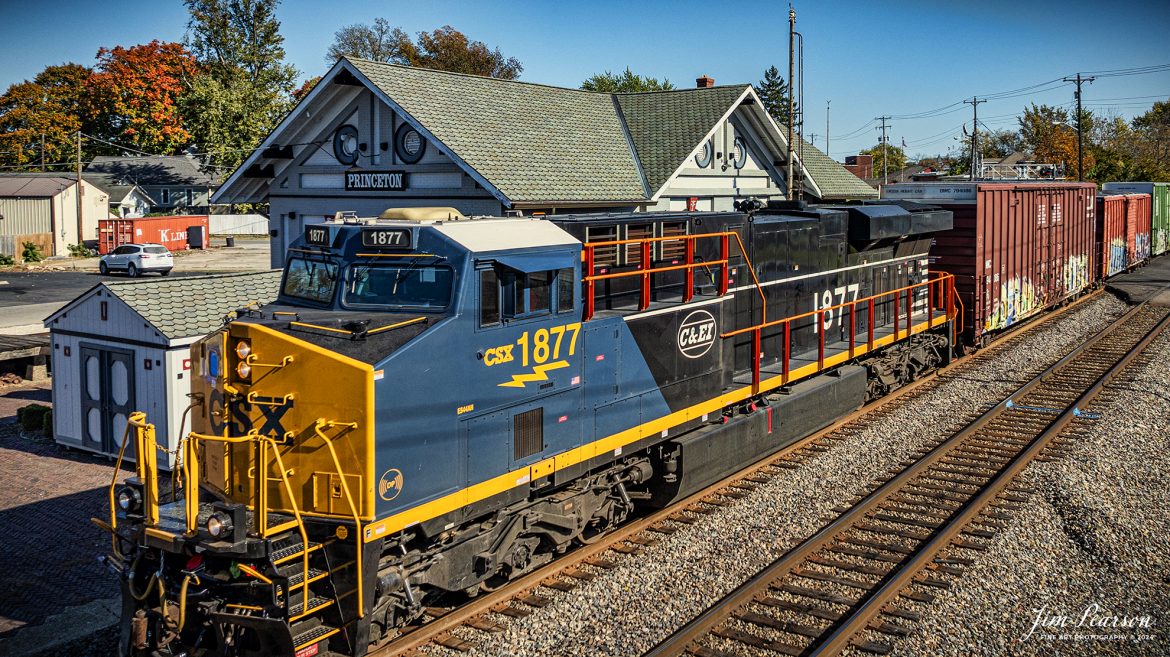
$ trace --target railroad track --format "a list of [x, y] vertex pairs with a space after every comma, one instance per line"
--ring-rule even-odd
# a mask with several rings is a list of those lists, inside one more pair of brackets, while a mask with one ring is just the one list
[[874, 485], [841, 515], [648, 652], [645, 657], [684, 655], [720, 657], [758, 653], [809, 656], [891, 652], [893, 639], [907, 635], [920, 614], [913, 610], [950, 586], [949, 577], [959, 575], [973, 562], [967, 555], [987, 549], [983, 541], [993, 537], [1032, 491], [1012, 482], [1032, 461], [1058, 459], [1077, 426], [1095, 419], [1086, 406], [1170, 324], [1170, 309], [1138, 306], [951, 436], [929, 449], [886, 482]]
[[[998, 353], [1034, 331], [1101, 296], [1100, 289], [1051, 312], [1003, 332], [991, 346], [954, 360], [952, 364], [890, 393], [816, 433], [806, 437], [669, 507], [632, 521], [599, 538], [596, 543], [576, 549], [490, 593], [482, 594], [459, 605], [427, 608], [422, 622], [405, 627], [399, 634], [370, 649], [369, 657], [391, 657], [421, 655], [420, 647], [433, 644], [459, 653], [471, 650], [476, 644], [453, 633], [456, 628], [466, 628], [476, 633], [496, 633], [505, 629], [494, 617], [523, 618], [552, 603], [551, 595], [568, 592], [618, 566], [617, 554], [633, 555], [656, 543], [659, 537], [691, 524], [747, 495], [751, 490], [829, 450], [835, 442], [841, 441], [894, 413], [897, 406], [929, 393], [952, 379], [995, 359]], [[957, 416], [952, 430], [977, 416]]]

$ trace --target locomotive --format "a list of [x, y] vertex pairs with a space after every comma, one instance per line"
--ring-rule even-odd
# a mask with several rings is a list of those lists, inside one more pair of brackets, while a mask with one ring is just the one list
[[131, 418], [137, 473], [111, 494], [111, 563], [120, 574], [123, 593], [122, 652], [135, 655], [362, 655], [438, 599], [489, 591], [604, 533], [640, 510], [669, 504], [830, 423], [867, 401], [949, 361], [960, 322], [952, 276], [929, 271], [932, 234], [951, 228], [952, 213], [925, 206], [883, 203], [838, 207], [747, 201], [736, 212], [595, 214], [540, 217], [465, 217], [448, 208], [389, 210], [377, 219], [348, 216], [309, 226], [290, 248], [278, 298], [268, 306], [240, 308], [223, 328], [192, 346], [192, 432], [185, 437], [172, 491], [160, 491], [152, 426], [142, 413]]

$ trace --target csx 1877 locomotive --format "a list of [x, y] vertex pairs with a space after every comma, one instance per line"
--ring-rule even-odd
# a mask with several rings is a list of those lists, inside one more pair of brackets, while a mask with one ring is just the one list
[[465, 218], [449, 208], [389, 211], [376, 220], [345, 217], [309, 227], [289, 251], [278, 300], [269, 306], [239, 309], [225, 327], [193, 346], [193, 431], [185, 439], [175, 494], [160, 500], [151, 427], [140, 413], [132, 419], [138, 472], [119, 489], [108, 525], [124, 592], [123, 650], [134, 655], [361, 655], [440, 597], [475, 595], [537, 567], [578, 543], [588, 543], [641, 508], [664, 506], [803, 436], [949, 359], [957, 316], [950, 276], [929, 273], [927, 255], [932, 233], [951, 227], [951, 213], [925, 207], [878, 204], [836, 208], [750, 203], [735, 213], [641, 213], [519, 218]]

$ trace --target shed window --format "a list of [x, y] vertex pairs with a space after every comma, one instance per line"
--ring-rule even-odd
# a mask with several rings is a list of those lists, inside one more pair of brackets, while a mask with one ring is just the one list
[[519, 460], [540, 452], [544, 450], [543, 437], [543, 408], [537, 408], [514, 415], [514, 460]]

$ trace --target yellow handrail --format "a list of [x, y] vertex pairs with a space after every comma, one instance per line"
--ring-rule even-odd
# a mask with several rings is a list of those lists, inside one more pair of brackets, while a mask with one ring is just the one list
[[321, 429], [324, 425], [332, 428], [341, 427], [345, 429], [357, 429], [357, 423], [343, 423], [318, 419], [314, 425], [314, 433], [324, 441], [329, 450], [339, 477], [345, 498], [350, 508], [355, 524], [355, 540], [356, 548], [355, 559], [358, 601], [358, 618], [364, 617], [364, 599], [362, 577], [362, 531], [360, 517], [347, 483], [331, 439], [324, 434]]
[[[274, 439], [264, 436], [260, 436], [262, 443], [271, 447], [276, 461], [285, 490], [289, 497], [289, 503], [292, 509], [303, 544], [302, 558], [303, 562], [302, 591], [302, 600], [301, 616], [307, 614], [309, 610], [309, 584], [310, 580], [309, 563], [309, 541], [306, 529], [297, 504], [294, 493], [276, 443]], [[264, 509], [255, 509], [256, 513], [267, 513], [266, 504]], [[265, 471], [265, 476], [267, 468], [258, 464], [258, 472]], [[289, 608], [289, 621], [293, 620], [292, 612]]]

